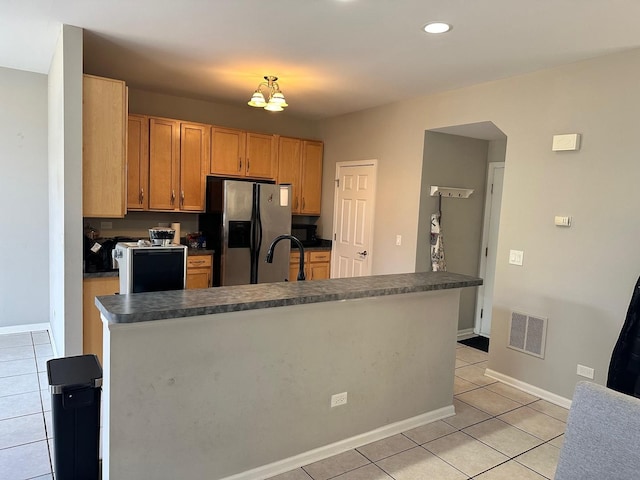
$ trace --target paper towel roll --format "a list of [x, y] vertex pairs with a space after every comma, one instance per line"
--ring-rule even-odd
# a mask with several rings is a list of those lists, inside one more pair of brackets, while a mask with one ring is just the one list
[[180, 223], [171, 223], [171, 228], [175, 230], [175, 236], [174, 234], [173, 244], [180, 244], [180, 235], [181, 237], [180, 230]]

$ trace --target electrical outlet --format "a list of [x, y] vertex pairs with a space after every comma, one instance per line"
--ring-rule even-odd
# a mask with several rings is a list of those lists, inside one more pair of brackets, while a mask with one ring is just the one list
[[401, 246], [402, 240], [402, 236], [400, 235], [396, 235], [396, 246]]
[[331, 396], [331, 405], [330, 403], [331, 408], [347, 404], [347, 392], [343, 392], [341, 393], [335, 394]]
[[589, 367], [588, 367], [578, 364], [577, 367], [577, 375], [579, 375], [590, 379], [594, 379], [594, 369]]

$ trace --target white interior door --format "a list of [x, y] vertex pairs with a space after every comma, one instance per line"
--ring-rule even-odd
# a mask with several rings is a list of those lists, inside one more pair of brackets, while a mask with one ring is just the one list
[[336, 190], [334, 206], [334, 240], [332, 248], [331, 278], [339, 278], [363, 276], [370, 275], [373, 255], [373, 248], [372, 244], [375, 190], [377, 165], [375, 160], [359, 162], [339, 162], [336, 167]]
[[489, 163], [483, 234], [482, 244], [484, 248], [480, 263], [480, 276], [483, 280], [483, 285], [479, 287], [478, 291], [474, 332], [480, 335], [489, 337], [491, 329], [492, 302], [494, 287], [497, 253], [497, 239], [498, 235], [504, 172], [504, 162], [493, 162]]

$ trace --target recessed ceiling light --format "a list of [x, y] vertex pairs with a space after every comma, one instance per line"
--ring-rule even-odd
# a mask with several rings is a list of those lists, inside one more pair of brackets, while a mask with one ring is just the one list
[[433, 22], [424, 26], [423, 28], [425, 32], [430, 33], [436, 34], [445, 33], [451, 30], [451, 25], [441, 22]]

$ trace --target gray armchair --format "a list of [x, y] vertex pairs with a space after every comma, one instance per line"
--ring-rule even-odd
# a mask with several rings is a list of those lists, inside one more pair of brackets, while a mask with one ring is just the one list
[[579, 382], [575, 391], [567, 423], [564, 445], [561, 450], [555, 480], [623, 480], [640, 479], [640, 399], [588, 382]]

